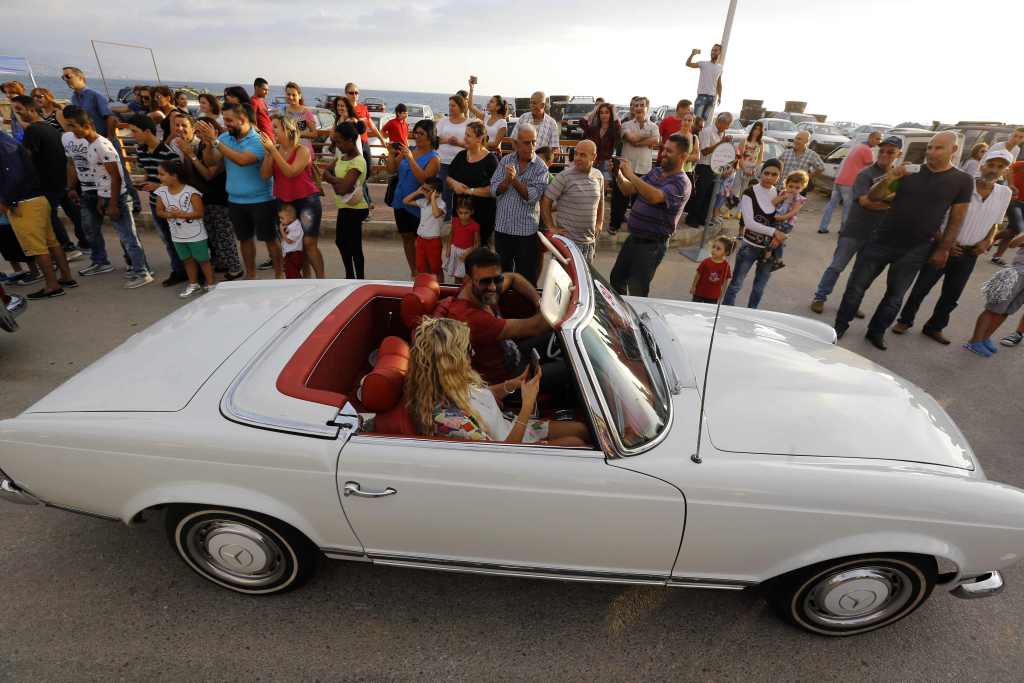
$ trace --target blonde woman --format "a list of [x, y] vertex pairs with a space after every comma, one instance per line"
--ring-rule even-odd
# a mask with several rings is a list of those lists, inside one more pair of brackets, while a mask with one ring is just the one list
[[301, 144], [300, 134], [294, 120], [286, 114], [276, 113], [271, 118], [275, 140], [261, 132], [260, 138], [266, 152], [260, 170], [263, 178], [273, 177], [273, 195], [280, 202], [293, 205], [303, 229], [303, 246], [306, 256], [306, 262], [311, 266], [316, 278], [324, 278], [324, 261], [318, 245], [322, 215], [322, 206], [319, 187], [313, 176], [313, 156], [311, 151]]
[[58, 114], [62, 111], [63, 107], [57, 102], [52, 91], [47, 88], [41, 87], [36, 87], [31, 90], [31, 95], [38, 110], [44, 121], [58, 130], [63, 132], [63, 129], [58, 119]]
[[[470, 361], [470, 329], [464, 322], [444, 318], [425, 318], [416, 329], [410, 357], [410, 371], [406, 384], [407, 407], [411, 418], [421, 434], [458, 439], [512, 443], [544, 443], [562, 446], [588, 446], [588, 429], [583, 423], [574, 421], [555, 421], [531, 419], [540, 386], [540, 372], [528, 379], [528, 371], [507, 382], [489, 387], [472, 367]], [[522, 391], [522, 405], [515, 420], [510, 420], [502, 414], [499, 401], [517, 390]]]

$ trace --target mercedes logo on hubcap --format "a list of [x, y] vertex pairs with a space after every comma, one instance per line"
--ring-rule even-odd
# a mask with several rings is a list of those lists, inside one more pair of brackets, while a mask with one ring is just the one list
[[221, 559], [227, 563], [235, 566], [241, 568], [249, 567], [254, 561], [254, 557], [250, 551], [236, 544], [231, 544], [223, 546], [219, 549], [218, 553]]

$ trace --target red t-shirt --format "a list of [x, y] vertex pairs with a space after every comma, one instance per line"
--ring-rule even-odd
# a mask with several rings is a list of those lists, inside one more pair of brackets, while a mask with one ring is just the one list
[[252, 97], [251, 102], [255, 115], [256, 119], [255, 123], [259, 131], [264, 133], [273, 140], [276, 140], [273, 130], [272, 123], [264, 98], [258, 97]]
[[475, 239], [475, 235], [479, 232], [480, 228], [479, 224], [472, 220], [467, 224], [463, 224], [457, 215], [452, 217], [452, 229], [451, 244], [461, 249], [468, 249], [473, 247]]
[[1015, 201], [1024, 202], [1024, 161], [1018, 161], [1011, 164], [1012, 174], [1012, 184], [1016, 191], [1014, 198]]
[[505, 381], [511, 377], [505, 365], [504, 354], [505, 343], [509, 340], [501, 340], [500, 336], [506, 323], [505, 319], [487, 309], [482, 308], [469, 300], [456, 297], [448, 308], [447, 317], [464, 322], [471, 328], [471, 343], [473, 350], [472, 365], [490, 385]]
[[381, 130], [381, 133], [387, 137], [390, 142], [400, 142], [403, 144], [408, 144], [409, 127], [406, 119], [399, 119], [395, 118], [388, 121]]
[[694, 294], [698, 297], [716, 300], [720, 297], [725, 280], [732, 276], [730, 264], [725, 260], [717, 264], [709, 257], [702, 261], [698, 268], [699, 279]]
[[[671, 115], [665, 117], [660, 123], [658, 127], [662, 146], [667, 142], [670, 136], [680, 131], [682, 126], [681, 119]], [[660, 148], [657, 157], [659, 163], [662, 156], [662, 152]]]
[[363, 121], [366, 127], [364, 132], [361, 134], [361, 139], [364, 144], [368, 141], [369, 133], [371, 122], [369, 112], [367, 106], [364, 104], [357, 104], [355, 107], [356, 114], [359, 119]]

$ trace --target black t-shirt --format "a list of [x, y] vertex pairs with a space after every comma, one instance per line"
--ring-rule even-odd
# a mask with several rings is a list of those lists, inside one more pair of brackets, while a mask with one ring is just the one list
[[30, 152], [43, 192], [63, 192], [66, 186], [66, 158], [61, 138], [62, 134], [44, 121], [37, 121], [26, 127], [22, 145]]
[[[203, 196], [204, 205], [228, 205], [228, 198], [226, 188], [226, 172], [222, 164], [221, 170], [212, 180], [206, 181], [204, 178], [205, 188]], [[196, 156], [202, 159], [206, 143], [200, 143], [197, 147], [195, 152]]]
[[[498, 161], [494, 153], [489, 153], [477, 162], [472, 163], [468, 161], [466, 150], [462, 150], [455, 156], [448, 169], [448, 176], [472, 188], [476, 187], [489, 186], [492, 177], [498, 165]], [[474, 208], [474, 218], [482, 226], [489, 222], [493, 225], [496, 201], [493, 197], [483, 197], [473, 196], [472, 201]]]
[[879, 227], [878, 241], [889, 246], [909, 248], [932, 241], [943, 224], [947, 212], [954, 204], [969, 204], [974, 188], [974, 181], [967, 173], [955, 168], [937, 173], [932, 172], [925, 164], [918, 172], [901, 178], [890, 208]]

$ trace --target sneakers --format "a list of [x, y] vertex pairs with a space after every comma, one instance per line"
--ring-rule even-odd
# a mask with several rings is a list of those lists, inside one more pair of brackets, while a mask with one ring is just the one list
[[273, 263], [272, 259], [267, 259], [257, 265], [257, 270], [269, 270], [273, 268]]
[[201, 290], [201, 286], [197, 283], [191, 283], [179, 294], [179, 298], [187, 298], [193, 294]]
[[78, 275], [85, 277], [108, 273], [114, 271], [113, 267], [109, 263], [105, 264], [98, 264], [94, 263], [78, 271]]
[[65, 250], [65, 255], [68, 262], [72, 262], [83, 258], [83, 254], [80, 250], [76, 249], [72, 249], [70, 250]]
[[125, 282], [124, 288], [128, 289], [132, 289], [144, 286], [154, 281], [153, 277], [148, 273], [144, 273], [140, 274], [136, 274]]
[[995, 256], [990, 259], [990, 262], [996, 265], [1001, 266], [1007, 266], [1006, 262], [1001, 258], [997, 256]]
[[1000, 343], [1004, 346], [1013, 347], [1020, 345], [1024, 336], [1020, 331], [1016, 331], [1001, 339]]
[[984, 358], [989, 358], [993, 355], [982, 342], [968, 342], [963, 345], [963, 348], [972, 352]]
[[44, 278], [41, 272], [31, 273], [26, 271], [19, 280], [13, 281], [10, 283], [21, 286], [32, 284], [43, 280]]
[[819, 314], [823, 313], [825, 301], [815, 300], [811, 302], [810, 309], [815, 313]]
[[233, 281], [242, 278], [245, 274], [244, 270], [233, 273], [228, 273], [224, 275], [224, 280], [229, 281]]
[[65, 290], [61, 288], [52, 291], [48, 291], [44, 288], [26, 295], [27, 300], [36, 300], [49, 299], [59, 297], [65, 295]]

